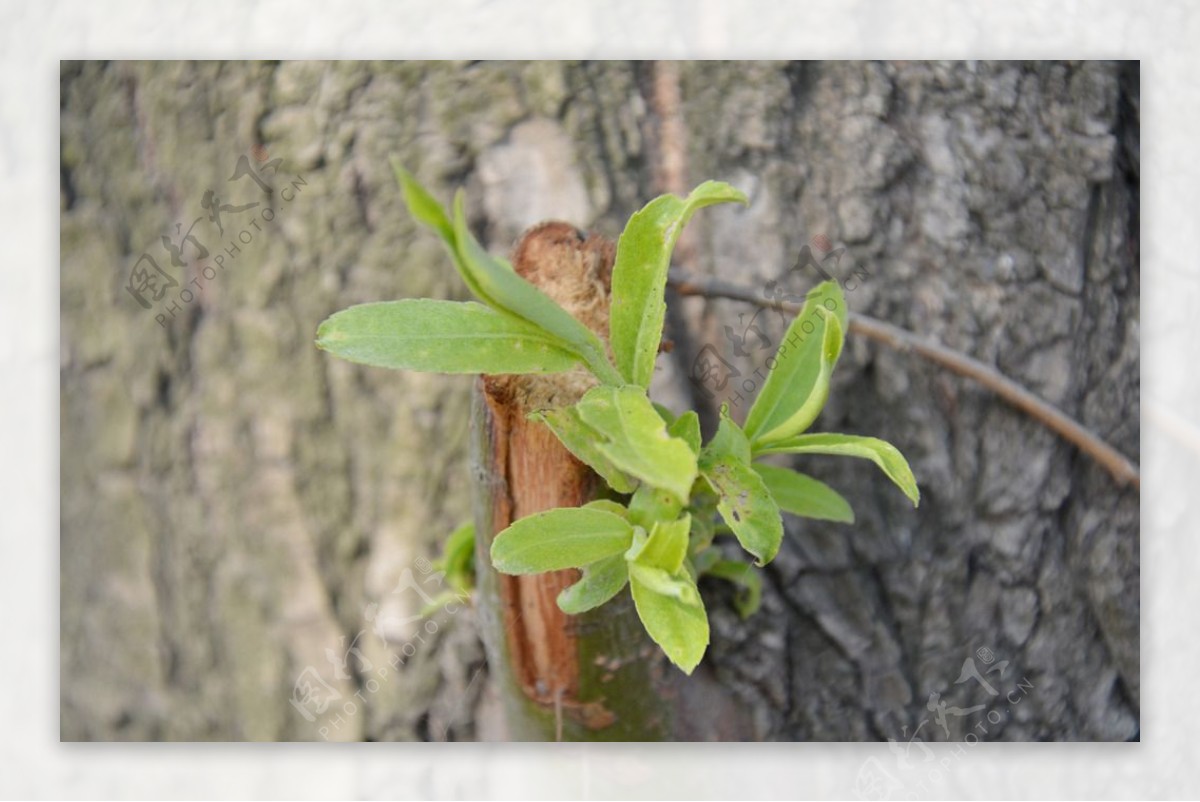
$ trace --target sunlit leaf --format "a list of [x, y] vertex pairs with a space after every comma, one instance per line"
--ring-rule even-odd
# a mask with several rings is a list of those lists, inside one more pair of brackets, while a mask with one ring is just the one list
[[521, 518], [497, 535], [491, 546], [491, 558], [497, 570], [507, 574], [530, 574], [583, 566], [626, 551], [632, 542], [633, 528], [624, 518], [606, 510], [586, 507], [555, 509]]
[[919, 492], [915, 478], [905, 458], [895, 447], [885, 441], [875, 438], [841, 434], [824, 433], [801, 435], [770, 444], [762, 453], [819, 454], [848, 456], [872, 460], [902, 490], [916, 507], [919, 502]]
[[835, 281], [825, 281], [810, 292], [801, 311], [791, 324], [776, 353], [766, 380], [747, 416], [745, 430], [759, 452], [759, 445], [802, 433], [811, 425], [828, 399], [830, 376], [841, 352], [847, 321], [846, 303], [841, 288]]
[[601, 436], [595, 447], [617, 468], [655, 487], [666, 489], [681, 499], [687, 499], [697, 473], [696, 456], [685, 441], [668, 435], [666, 426], [642, 390], [632, 386], [615, 387], [601, 386], [589, 390], [575, 407], [580, 419]]
[[487, 253], [467, 228], [461, 190], [455, 198], [453, 219], [449, 217], [438, 203], [394, 158], [392, 164], [411, 214], [420, 222], [432, 229], [443, 240], [464, 282], [478, 299], [496, 311], [523, 320], [544, 331], [546, 337], [559, 341], [560, 348], [574, 352], [602, 381], [616, 384], [621, 382], [620, 376], [608, 361], [598, 337], [539, 289], [516, 273], [508, 263]]
[[425, 299], [408, 299], [357, 305], [336, 313], [324, 321], [318, 329], [316, 343], [319, 348], [352, 362], [404, 370], [446, 373], [550, 373], [568, 370], [580, 364], [577, 357], [561, 347], [560, 343], [536, 327], [517, 319], [497, 313], [481, 304]]
[[649, 536], [641, 547], [626, 557], [641, 564], [661, 569], [669, 574], [674, 574], [679, 571], [687, 554], [691, 521], [690, 515], [686, 515], [673, 521], [657, 521], [653, 524]]
[[475, 239], [467, 227], [462, 190], [456, 194], [454, 205], [454, 230], [458, 249], [464, 270], [472, 275], [485, 303], [525, 319], [570, 344], [602, 382], [619, 383], [620, 379], [605, 355], [604, 348], [596, 335], [539, 289], [516, 273], [508, 263], [487, 253]]
[[649, 635], [659, 645], [670, 660], [687, 674], [691, 673], [702, 658], [709, 641], [709, 626], [703, 603], [691, 577], [684, 570], [672, 575], [664, 571], [634, 562], [629, 564], [631, 590], [638, 614]]
[[700, 185], [686, 198], [668, 194], [655, 199], [632, 216], [619, 239], [612, 277], [612, 301], [610, 319], [610, 336], [617, 369], [629, 383], [648, 388], [662, 334], [665, 310], [664, 295], [670, 258], [681, 231], [695, 211], [706, 206], [723, 202], [747, 203], [746, 195], [724, 183], [709, 181]]
[[699, 455], [701, 444], [701, 432], [698, 414], [692, 410], [688, 410], [668, 425], [668, 434], [674, 437], [678, 437], [686, 442], [695, 454]]
[[701, 464], [701, 473], [718, 494], [717, 510], [744, 549], [754, 556], [760, 566], [770, 562], [778, 552], [783, 536], [782, 520], [779, 509], [760, 477], [748, 464], [728, 454], [705, 459]]
[[751, 447], [747, 437], [741, 428], [729, 415], [727, 407], [723, 405], [720, 411], [720, 419], [718, 429], [713, 438], [703, 452], [708, 455], [728, 455], [742, 462], [749, 464], [751, 459]]
[[683, 502], [674, 492], [642, 482], [628, 503], [629, 521], [644, 527], [648, 532], [657, 521], [668, 521], [676, 519], [683, 508]]
[[610, 512], [628, 520], [629, 518], [629, 512], [627, 508], [618, 502], [608, 499], [596, 499], [582, 506], [588, 509], [598, 509]]
[[672, 574], [662, 569], [626, 558], [631, 578], [643, 586], [658, 594], [677, 599], [687, 604], [695, 604], [699, 599], [699, 592], [686, 569]]

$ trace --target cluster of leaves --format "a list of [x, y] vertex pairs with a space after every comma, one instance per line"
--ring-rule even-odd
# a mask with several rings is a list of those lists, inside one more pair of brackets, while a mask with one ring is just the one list
[[412, 299], [355, 306], [331, 316], [318, 330], [317, 346], [351, 361], [407, 370], [472, 373], [544, 374], [585, 366], [599, 382], [574, 405], [533, 412], [575, 456], [595, 470], [623, 502], [599, 499], [579, 508], [558, 508], [518, 520], [494, 538], [490, 553], [495, 569], [508, 574], [530, 574], [578, 567], [582, 578], [559, 595], [558, 604], [567, 613], [578, 614], [605, 604], [628, 586], [641, 621], [672, 662], [689, 674], [701, 660], [709, 640], [709, 626], [696, 580], [705, 573], [740, 585], [739, 607], [744, 616], [758, 607], [759, 579], [748, 562], [723, 559], [711, 546], [715, 536], [729, 532], [760, 567], [776, 557], [783, 537], [782, 512], [829, 521], [853, 522], [851, 507], [840, 494], [815, 478], [759, 461], [769, 454], [833, 454], [873, 460], [916, 505], [919, 498], [915, 480], [901, 453], [881, 439], [840, 434], [805, 434], [827, 401], [831, 374], [841, 352], [847, 319], [844, 297], [836, 282], [821, 283], [809, 295], [769, 365], [771, 370], [742, 427], [723, 410], [718, 431], [704, 444], [695, 411], [676, 415], [649, 400], [648, 389], [663, 331], [665, 286], [671, 253], [684, 225], [698, 208], [722, 202], [747, 202], [743, 194], [726, 184], [709, 180], [685, 197], [661, 195], [634, 215], [619, 239], [612, 279], [610, 330], [612, 362], [599, 338], [502, 260], [485, 252], [466, 227], [461, 190], [455, 197], [452, 218], [401, 166], [392, 162], [411, 214], [441, 237], [467, 285], [481, 303]]

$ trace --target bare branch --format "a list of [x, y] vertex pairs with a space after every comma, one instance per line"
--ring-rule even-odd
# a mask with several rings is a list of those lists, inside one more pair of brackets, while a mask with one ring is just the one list
[[[1122, 487], [1128, 483], [1140, 491], [1140, 468], [1113, 447], [1069, 416], [993, 368], [969, 356], [889, 323], [853, 311], [849, 315], [849, 330], [902, 352], [913, 352], [960, 375], [973, 379], [1069, 442], [1102, 465]], [[802, 308], [799, 304], [760, 297], [751, 289], [719, 280], [693, 276], [672, 269], [668, 282], [680, 295], [732, 299], [796, 314]]]

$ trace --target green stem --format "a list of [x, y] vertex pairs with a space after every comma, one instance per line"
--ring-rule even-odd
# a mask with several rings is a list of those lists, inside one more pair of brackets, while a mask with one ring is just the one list
[[592, 353], [583, 356], [586, 365], [593, 374], [602, 384], [612, 386], [622, 386], [628, 383], [604, 355]]

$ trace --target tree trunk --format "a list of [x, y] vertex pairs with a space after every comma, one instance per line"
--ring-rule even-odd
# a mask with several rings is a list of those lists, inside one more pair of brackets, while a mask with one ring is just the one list
[[[690, 224], [678, 266], [784, 296], [802, 294], [817, 278], [791, 269], [807, 243], [847, 248], [832, 273], [864, 276], [846, 296], [851, 309], [907, 328], [985, 361], [1047, 399], [1138, 461], [1138, 65], [1111, 63], [628, 63], [63, 63], [61, 80], [62, 730], [63, 739], [466, 739], [504, 736], [497, 683], [516, 682], [536, 713], [517, 737], [553, 737], [552, 693], [569, 702], [570, 683], [535, 671], [506, 679], [487, 663], [477, 632], [499, 631], [467, 607], [425, 622], [413, 619], [434, 587], [428, 561], [471, 504], [469, 380], [362, 368], [317, 353], [311, 342], [322, 318], [353, 303], [402, 297], [467, 297], [435, 239], [408, 218], [386, 160], [394, 152], [444, 201], [463, 186], [471, 224], [493, 252], [505, 252], [528, 225], [558, 218], [614, 238], [631, 213], [657, 194], [716, 177], [747, 191], [750, 207], [703, 209]], [[724, 583], [702, 581], [714, 639], [696, 677], [678, 683], [665, 736], [821, 740], [961, 740], [983, 722], [987, 740], [1138, 738], [1139, 728], [1138, 496], [1041, 426], [974, 385], [914, 357], [850, 338], [817, 430], [880, 435], [909, 456], [923, 493], [917, 512], [868, 463], [817, 458], [796, 463], [844, 493], [858, 513], [854, 526], [792, 521], [782, 552], [767, 572], [762, 611], [743, 623]], [[743, 416], [785, 321], [731, 301], [674, 300], [653, 396], [670, 407], [699, 404], [709, 427], [721, 401]], [[160, 241], [199, 220], [195, 232], [213, 256], [238, 248], [210, 281], [196, 263], [176, 268]], [[180, 285], [147, 310], [125, 288], [144, 251]], [[282, 158], [272, 181], [295, 189], [289, 202], [232, 176], [242, 155], [257, 167]], [[693, 380], [697, 355], [720, 356], [730, 375], [723, 388]], [[292, 704], [299, 681], [324, 682], [331, 704], [319, 712]], [[221, 234], [201, 203], [210, 188], [223, 204], [260, 206], [227, 216]], [[587, 715], [561, 703], [564, 739]], [[1024, 678], [1031, 687], [1014, 706], [1005, 699]], [[592, 670], [576, 650], [581, 690]], [[969, 660], [996, 695], [968, 674]], [[502, 591], [485, 572], [484, 595]], [[552, 614], [549, 586], [538, 607]]]

